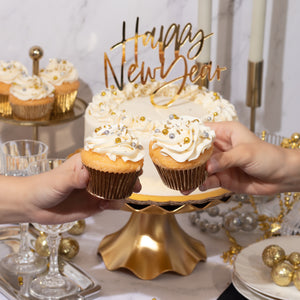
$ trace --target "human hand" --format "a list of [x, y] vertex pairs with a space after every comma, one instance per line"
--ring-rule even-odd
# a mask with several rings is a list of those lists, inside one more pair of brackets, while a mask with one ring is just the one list
[[[106, 209], [119, 209], [124, 205], [124, 201], [120, 200], [110, 200], [100, 199], [89, 194], [86, 190], [89, 178], [88, 172], [81, 162], [80, 154], [75, 154], [58, 167], [48, 172], [30, 177], [34, 179], [31, 183], [34, 187], [35, 194], [33, 201], [29, 202], [29, 216], [32, 221], [37, 223], [46, 224], [63, 223], [85, 218]], [[139, 192], [142, 187], [138, 179], [134, 188], [134, 192]]]
[[[255, 194], [272, 194], [287, 190], [292, 187], [286, 178], [288, 173], [286, 166], [289, 165], [289, 158], [294, 155], [290, 151], [263, 141], [239, 122], [217, 122], [206, 124], [216, 132], [216, 138], [214, 142], [215, 151], [207, 163], [206, 168], [209, 176], [199, 190], [204, 191], [212, 188], [221, 187], [238, 193]], [[191, 191], [183, 191], [184, 195]]]

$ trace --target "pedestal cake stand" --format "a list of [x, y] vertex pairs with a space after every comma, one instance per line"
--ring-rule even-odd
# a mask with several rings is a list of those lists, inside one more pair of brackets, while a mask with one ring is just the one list
[[199, 261], [206, 261], [206, 252], [204, 244], [190, 236], [180, 227], [175, 217], [176, 214], [189, 212], [203, 210], [218, 204], [226, 202], [230, 199], [232, 193], [227, 190], [221, 189], [217, 189], [195, 195], [183, 196], [155, 196], [139, 194], [133, 194], [126, 202], [122, 209], [131, 213], [131, 217], [125, 226], [118, 231], [107, 236], [102, 240], [97, 251], [102, 257], [107, 269], [112, 270], [123, 268], [127, 269], [141, 279], [148, 280], [153, 279], [163, 273], [168, 272], [173, 272], [183, 275], [189, 275], [193, 270]]

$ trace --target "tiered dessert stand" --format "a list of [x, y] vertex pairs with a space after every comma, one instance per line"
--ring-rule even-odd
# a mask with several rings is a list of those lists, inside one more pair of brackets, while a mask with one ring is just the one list
[[[79, 118], [83, 115], [87, 106], [84, 100], [77, 97], [74, 104], [74, 108], [71, 111], [64, 113], [52, 115], [49, 120], [41, 121], [36, 121], [20, 120], [14, 117], [12, 113], [11, 114], [1, 115], [0, 113], [0, 120], [11, 124], [23, 126], [29, 126], [33, 128], [33, 139], [38, 140], [39, 138], [38, 134], [38, 130], [40, 126], [50, 126], [55, 124], [59, 124], [69, 122]], [[32, 73], [36, 76], [39, 72], [39, 61], [43, 55], [43, 51], [39, 46], [35, 46], [30, 49], [29, 54], [33, 61], [33, 68]]]

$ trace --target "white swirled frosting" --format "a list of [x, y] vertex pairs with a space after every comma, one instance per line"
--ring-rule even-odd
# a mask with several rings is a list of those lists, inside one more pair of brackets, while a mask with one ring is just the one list
[[169, 102], [177, 93], [179, 86], [175, 84], [169, 85], [158, 92], [154, 100], [157, 105], [153, 105], [150, 100], [150, 95], [163, 83], [155, 82], [151, 82], [144, 85], [140, 84], [127, 84], [122, 91], [112, 87], [102, 91], [94, 96], [87, 108], [85, 114], [85, 137], [91, 136], [95, 129], [108, 123], [115, 124], [121, 123], [126, 125], [138, 138], [145, 150], [143, 173], [140, 178], [142, 185], [142, 189], [141, 193], [152, 195], [153, 193], [159, 195], [180, 195], [180, 193], [166, 188], [158, 178], [157, 172], [149, 156], [149, 142], [153, 131], [158, 126], [160, 126], [160, 122], [169, 119], [169, 116], [175, 115], [179, 116], [189, 116], [200, 119], [203, 122], [228, 121], [237, 120], [237, 115], [234, 106], [228, 101], [222, 98], [221, 94], [206, 90], [205, 88], [199, 89], [198, 85], [187, 85], [173, 103], [165, 109], [158, 106]]
[[163, 122], [155, 128], [155, 129], [150, 140], [153, 142], [152, 147], [154, 149], [159, 147], [161, 154], [169, 156], [178, 162], [192, 161], [198, 158], [205, 150], [210, 148], [215, 137], [215, 132], [203, 124], [200, 119], [194, 117], [186, 116], [179, 117], [171, 115], [167, 121]]
[[53, 59], [49, 59], [49, 63], [46, 67], [46, 68], [41, 70], [39, 76], [46, 80], [55, 86], [59, 86], [65, 82], [73, 82], [77, 80], [78, 80], [78, 73], [73, 64], [68, 61], [64, 59], [51, 58]]
[[0, 81], [3, 82], [7, 84], [11, 84], [14, 80], [15, 78], [21, 74], [28, 74], [26, 67], [19, 62], [17, 61], [5, 61], [1, 60], [0, 63]]
[[137, 138], [131, 133], [125, 125], [121, 124], [113, 124], [111, 125], [105, 125], [96, 129], [93, 134], [85, 139], [85, 144], [84, 149], [87, 151], [91, 150], [94, 152], [101, 154], [106, 155], [114, 162], [118, 156], [120, 158], [124, 161], [131, 161], [135, 162], [139, 161], [144, 158], [145, 153], [144, 152], [143, 146], [139, 143]]
[[53, 97], [54, 86], [50, 84], [50, 83], [35, 75], [31, 76], [25, 75], [20, 75], [14, 80], [10, 89], [10, 93], [20, 100], [26, 101], [30, 100], [41, 99], [49, 96]]

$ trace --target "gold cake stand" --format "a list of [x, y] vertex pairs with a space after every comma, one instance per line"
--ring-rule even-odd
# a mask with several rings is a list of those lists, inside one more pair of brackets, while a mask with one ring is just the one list
[[191, 196], [165, 197], [134, 194], [126, 202], [122, 209], [131, 213], [131, 217], [125, 226], [118, 231], [107, 236], [102, 240], [97, 251], [102, 257], [107, 269], [112, 271], [123, 268], [127, 269], [141, 279], [148, 280], [154, 279], [161, 274], [167, 272], [173, 272], [183, 275], [188, 275], [193, 271], [198, 262], [205, 261], [207, 256], [204, 244], [190, 236], [180, 227], [175, 217], [176, 214], [203, 210], [218, 204], [226, 202], [230, 199], [232, 193], [223, 189], [218, 189], [209, 192]]
[[72, 110], [68, 112], [59, 114], [54, 114], [50, 116], [49, 120], [40, 121], [22, 120], [15, 118], [12, 113], [7, 115], [1, 115], [0, 113], [0, 121], [3, 121], [7, 123], [16, 125], [25, 126], [29, 126], [33, 127], [33, 138], [34, 140], [38, 140], [38, 128], [41, 126], [48, 126], [69, 122], [77, 119], [81, 117], [84, 113], [87, 106], [86, 102], [80, 98], [77, 97], [75, 101], [74, 106]]

